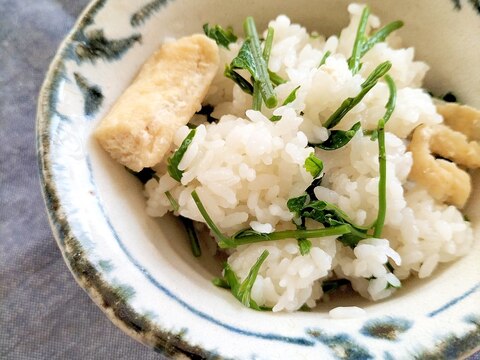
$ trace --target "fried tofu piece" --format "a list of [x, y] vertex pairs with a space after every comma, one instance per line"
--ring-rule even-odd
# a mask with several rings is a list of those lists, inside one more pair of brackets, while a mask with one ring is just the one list
[[449, 127], [442, 125], [437, 125], [433, 127], [434, 133], [430, 141], [430, 151], [435, 154], [453, 161], [457, 164], [469, 169], [475, 169], [480, 167], [480, 144], [475, 141], [469, 141], [466, 135], [460, 132], [453, 130]]
[[134, 171], [139, 171], [146, 167], [152, 167], [161, 162], [171, 146], [175, 132], [182, 126], [188, 123], [192, 116], [201, 109], [201, 104], [218, 69], [219, 63], [218, 46], [214, 41], [203, 35], [195, 35], [165, 44], [148, 59], [132, 83], [119, 98], [109, 112], [95, 130], [94, 135], [104, 149], [116, 160]]
[[[470, 175], [458, 167], [458, 164], [471, 169], [480, 167], [480, 146], [476, 141], [469, 142], [466, 136], [459, 132], [455, 131], [444, 125], [421, 125], [414, 130], [409, 147], [413, 158], [413, 163], [409, 178], [425, 186], [430, 194], [437, 200], [454, 205], [459, 208], [463, 208], [469, 197], [472, 187]], [[436, 159], [435, 155], [454, 161], [450, 162], [443, 159]]]
[[480, 111], [467, 105], [462, 105], [455, 103], [443, 103], [436, 106], [439, 114], [443, 116], [444, 120], [444, 123], [454, 130], [461, 132], [471, 140], [480, 141]]

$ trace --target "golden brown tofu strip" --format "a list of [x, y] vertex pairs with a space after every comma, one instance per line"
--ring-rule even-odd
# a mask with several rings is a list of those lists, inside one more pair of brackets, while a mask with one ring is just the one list
[[444, 117], [444, 123], [451, 128], [464, 134], [471, 140], [480, 141], [480, 111], [467, 105], [460, 105], [456, 103], [446, 103], [437, 105], [437, 112]]
[[203, 35], [192, 35], [164, 45], [148, 59], [133, 82], [119, 98], [105, 118], [100, 123], [95, 131], [95, 136], [103, 148], [117, 161], [135, 171], [158, 164], [169, 150], [175, 133], [182, 126], [187, 124], [196, 111], [200, 110], [202, 102], [217, 71], [219, 63], [218, 47], [214, 41]]
[[430, 140], [430, 151], [433, 153], [455, 162], [458, 165], [460, 165], [470, 169], [475, 169], [480, 167], [480, 144], [476, 141], [468, 141], [467, 136], [460, 132], [452, 130], [451, 128], [443, 125], [437, 125], [433, 128], [435, 133]]
[[[478, 143], [468, 141], [466, 136], [443, 125], [421, 125], [414, 130], [409, 148], [413, 158], [413, 164], [409, 178], [425, 186], [430, 194], [436, 199], [456, 206], [461, 209], [468, 200], [472, 186], [469, 174], [456, 165], [459, 164], [472, 169], [480, 167], [480, 147]], [[455, 162], [449, 162], [442, 159], [436, 159], [434, 155], [439, 155]]]

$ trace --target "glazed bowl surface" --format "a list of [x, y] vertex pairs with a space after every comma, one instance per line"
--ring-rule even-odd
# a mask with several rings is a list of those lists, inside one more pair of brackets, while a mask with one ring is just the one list
[[[65, 260], [77, 281], [113, 322], [137, 340], [171, 357], [258, 359], [370, 358], [391, 359], [427, 358], [456, 358], [473, 354], [480, 346], [480, 243], [478, 236], [469, 255], [440, 269], [430, 278], [424, 281], [410, 280], [393, 297], [375, 304], [354, 296], [323, 304], [311, 312], [281, 313], [259, 312], [245, 308], [227, 292], [212, 285], [211, 279], [220, 274], [220, 265], [207, 256], [197, 259], [192, 256], [182, 226], [173, 218], [153, 219], [145, 213], [145, 200], [140, 182], [106, 154], [91, 136], [92, 130], [131, 81], [144, 61], [169, 37], [178, 37], [201, 32], [204, 22], [232, 25], [238, 32], [246, 16], [253, 15], [260, 29], [279, 14], [286, 14], [294, 21], [326, 35], [336, 33], [348, 23], [347, 1], [275, 0], [252, 1], [189, 0], [95, 0], [86, 9], [60, 48], [50, 68], [39, 98], [37, 121], [37, 145], [43, 190], [52, 229]], [[431, 65], [424, 86], [435, 94], [453, 92], [461, 102], [480, 108], [480, 7], [476, 1], [443, 0], [381, 1], [368, 1], [372, 11], [385, 22], [401, 19], [406, 23], [400, 33], [406, 45], [416, 47], [416, 58]], [[363, 306], [367, 316], [351, 319], [330, 319], [327, 312], [335, 306]], [[467, 212], [478, 233], [480, 214], [480, 193], [479, 180], [476, 184]]]

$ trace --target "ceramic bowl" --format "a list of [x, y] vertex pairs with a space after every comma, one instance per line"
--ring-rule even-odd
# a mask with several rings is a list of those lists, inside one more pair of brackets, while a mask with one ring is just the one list
[[[260, 29], [271, 19], [282, 13], [320, 33], [333, 34], [347, 24], [347, 1], [278, 0], [242, 1], [209, 0], [199, 1], [177, 0], [94, 0], [83, 13], [55, 57], [40, 95], [37, 124], [39, 164], [45, 199], [54, 235], [65, 259], [77, 281], [113, 322], [137, 340], [171, 357], [258, 359], [351, 359], [456, 358], [474, 353], [480, 344], [480, 245], [478, 240], [468, 256], [440, 269], [426, 281], [409, 281], [390, 299], [377, 303], [351, 298], [321, 305], [313, 312], [281, 313], [258, 312], [245, 308], [227, 292], [212, 285], [211, 278], [220, 274], [220, 265], [205, 256], [198, 260], [191, 255], [182, 227], [172, 218], [153, 219], [146, 215], [142, 187], [138, 180], [110, 158], [91, 137], [92, 130], [133, 78], [141, 65], [166, 37], [178, 37], [202, 31], [205, 22], [233, 25], [238, 30], [245, 16], [254, 15]], [[381, 1], [369, 1], [372, 10], [385, 22], [402, 19], [407, 25], [400, 31], [406, 45], [416, 46], [416, 57], [431, 64], [425, 87], [438, 95], [452, 90], [461, 101], [480, 108], [480, 6], [478, 1], [442, 0]], [[361, 318], [337, 320], [328, 318], [328, 310], [339, 305], [360, 305], [368, 314]], [[477, 186], [469, 211], [473, 221], [478, 224], [480, 191]]]

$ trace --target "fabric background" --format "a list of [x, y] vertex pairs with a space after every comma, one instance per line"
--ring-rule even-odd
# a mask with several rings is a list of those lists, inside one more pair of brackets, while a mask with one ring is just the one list
[[166, 359], [159, 354], [130, 338], [112, 324], [76, 283], [64, 262], [49, 227], [40, 187], [35, 147], [35, 120], [37, 96], [49, 64], [61, 41], [73, 25], [76, 18], [89, 0], [0, 0], [0, 245], [0, 359], [43, 359]]

